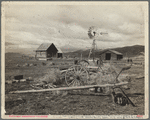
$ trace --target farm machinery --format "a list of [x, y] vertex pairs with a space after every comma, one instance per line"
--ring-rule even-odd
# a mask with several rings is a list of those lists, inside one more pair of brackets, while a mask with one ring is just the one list
[[[125, 80], [118, 81], [120, 80], [118, 79], [122, 72], [131, 68], [132, 64], [129, 65], [125, 67], [122, 67], [118, 72], [115, 68], [111, 63], [104, 63], [100, 57], [99, 60], [95, 60], [95, 56], [93, 56], [93, 60], [90, 60], [90, 55], [95, 52], [95, 48], [96, 44], [95, 43], [95, 39], [93, 41], [92, 47], [89, 54], [88, 59], [89, 60], [77, 60], [75, 61], [75, 65], [73, 65], [67, 69], [61, 71], [61, 74], [64, 74], [65, 78], [65, 82], [68, 87], [52, 88], [36, 90], [18, 91], [13, 91], [9, 93], [17, 93], [36, 92], [56, 91], [81, 90], [94, 88], [95, 93], [99, 92], [102, 94], [106, 94], [106, 91], [110, 93], [108, 94], [111, 94], [114, 102], [119, 105], [124, 106], [130, 103], [133, 106], [135, 106], [125, 93], [123, 89], [123, 86], [127, 86], [128, 82], [129, 84], [130, 78], [126, 76]], [[95, 31], [94, 27], [90, 27], [88, 34], [91, 39], [95, 38], [98, 33]], [[94, 74], [96, 76], [95, 78], [91, 77]], [[118, 93], [115, 91], [117, 90], [121, 91]], [[101, 33], [99, 34], [102, 35], [103, 33]], [[105, 34], [107, 34], [108, 33], [104, 33]], [[104, 88], [109, 88], [107, 89]], [[106, 77], [107, 75], [107, 79]]]

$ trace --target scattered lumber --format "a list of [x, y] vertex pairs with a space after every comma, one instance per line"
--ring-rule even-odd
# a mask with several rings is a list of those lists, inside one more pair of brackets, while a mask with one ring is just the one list
[[145, 77], [143, 76], [140, 76], [136, 77], [136, 79], [141, 79]]
[[18, 80], [23, 79], [23, 75], [18, 75], [13, 77], [15, 78], [13, 79]]
[[120, 86], [128, 84], [128, 82], [122, 82], [120, 83], [112, 84], [98, 85], [91, 85], [83, 86], [69, 87], [65, 87], [57, 88], [47, 89], [37, 90], [33, 90], [19, 91], [12, 91], [10, 92], [11, 94], [16, 93], [24, 93], [39, 92], [44, 92], [53, 91], [57, 91], [61, 90], [62, 91], [73, 90], [77, 90], [86, 89], [98, 87], [109, 87], [107, 86], [111, 87]]

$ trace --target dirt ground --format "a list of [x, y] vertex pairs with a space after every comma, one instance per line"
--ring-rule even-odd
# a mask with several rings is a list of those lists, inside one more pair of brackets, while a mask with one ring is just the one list
[[[29, 60], [24, 60], [21, 58], [17, 61], [12, 59], [11, 61], [6, 60], [6, 68], [5, 73], [6, 81], [11, 79], [12, 77], [13, 76], [23, 74], [24, 78], [33, 77], [35, 81], [30, 81], [21, 83], [5, 84], [5, 105], [6, 115], [50, 115], [48, 114], [55, 115], [144, 115], [144, 78], [142, 78], [136, 79], [136, 78], [139, 74], [144, 75], [144, 69], [142, 66], [138, 65], [133, 65], [132, 68], [127, 71], [131, 78], [131, 82], [129, 84], [130, 89], [126, 90], [125, 91], [131, 100], [136, 106], [137, 107], [133, 107], [131, 104], [124, 106], [120, 106], [114, 103], [113, 102], [111, 95], [106, 95], [108, 96], [96, 94], [95, 93], [88, 90], [77, 91], [61, 92], [59, 94], [55, 94], [51, 92], [30, 93], [18, 94], [9, 94], [10, 91], [23, 90], [28, 90], [33, 89], [30, 85], [37, 81], [41, 76], [44, 76], [47, 71], [47, 70], [51, 70], [51, 65], [49, 66], [48, 64], [53, 61], [47, 61], [46, 64], [48, 65], [43, 66], [41, 61]], [[70, 60], [63, 60], [65, 62], [59, 66], [59, 68], [63, 68], [63, 67], [72, 65], [74, 61]], [[35, 63], [38, 65], [36, 66], [27, 66], [23, 67], [23, 64], [28, 62], [29, 63]], [[53, 62], [57, 63], [52, 67], [58, 67], [57, 64], [58, 63], [62, 62], [62, 60], [58, 60], [59, 61], [54, 60]], [[20, 67], [17, 67], [16, 64], [20, 64]]]

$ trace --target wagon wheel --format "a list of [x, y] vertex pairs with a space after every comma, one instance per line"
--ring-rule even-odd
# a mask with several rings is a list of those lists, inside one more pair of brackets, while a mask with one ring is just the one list
[[67, 71], [65, 75], [65, 80], [67, 85], [70, 86], [77, 86], [86, 85], [88, 80], [89, 80], [89, 76], [88, 72], [85, 67], [84, 67], [80, 65], [73, 65], [75, 66], [71, 66]]
[[129, 103], [128, 102], [128, 101], [126, 97], [121, 93], [116, 93], [118, 94], [112, 93], [114, 97], [114, 102], [119, 105], [124, 106]]
[[89, 62], [85, 60], [82, 60], [78, 63], [81, 63], [79, 64], [85, 67], [87, 67], [89, 64]]

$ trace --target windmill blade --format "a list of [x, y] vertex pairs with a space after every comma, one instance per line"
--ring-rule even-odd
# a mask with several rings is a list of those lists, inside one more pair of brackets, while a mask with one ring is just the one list
[[96, 33], [95, 27], [93, 26], [89, 28], [88, 33], [89, 38], [92, 39], [95, 37]]
[[108, 34], [107, 32], [101, 32], [96, 28], [93, 26], [89, 28], [88, 33], [89, 38], [92, 39], [99, 36], [99, 35]]
[[88, 35], [90, 39], [93, 39], [94, 37], [90, 31], [88, 31]]

